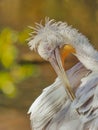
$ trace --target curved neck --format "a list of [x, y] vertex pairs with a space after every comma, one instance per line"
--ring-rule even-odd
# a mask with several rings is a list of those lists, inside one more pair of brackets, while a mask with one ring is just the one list
[[[68, 44], [70, 45], [74, 48], [76, 52], [75, 55], [84, 66], [88, 69], [92, 70], [96, 70], [96, 69], [97, 68], [98, 68], [98, 57], [98, 52], [95, 50], [94, 49], [90, 43], [89, 42], [87, 38], [76, 30], [77, 29], [74, 29], [69, 26], [68, 28], [68, 26], [66, 27], [65, 28], [61, 30], [61, 33], [65, 40], [63, 40], [67, 42], [64, 44]], [[97, 66], [97, 67], [95, 67], [93, 66]], [[97, 69], [97, 72], [98, 70], [98, 69]]]

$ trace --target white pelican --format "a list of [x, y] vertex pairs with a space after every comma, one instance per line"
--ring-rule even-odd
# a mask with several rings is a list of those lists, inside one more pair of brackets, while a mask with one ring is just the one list
[[[37, 23], [35, 28], [31, 28], [35, 30], [34, 32], [33, 32], [28, 44], [29, 44], [30, 48], [36, 50], [42, 58], [50, 62], [56, 72], [58, 76], [55, 82], [51, 85], [43, 90], [42, 94], [39, 96], [31, 106], [28, 112], [29, 113], [31, 113], [30, 117], [32, 128], [34, 130], [98, 130], [98, 53], [91, 45], [86, 37], [70, 26], [69, 26], [64, 22], [55, 22], [55, 20], [49, 20], [48, 17], [45, 21], [45, 25], [43, 26], [40, 22], [40, 24]], [[78, 57], [77, 58], [79, 62], [67, 71], [64, 70], [64, 61], [66, 58], [70, 53], [76, 57]]]

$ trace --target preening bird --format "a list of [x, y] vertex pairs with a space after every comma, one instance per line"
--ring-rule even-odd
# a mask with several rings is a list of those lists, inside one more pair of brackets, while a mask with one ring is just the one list
[[[40, 22], [40, 24], [37, 23], [35, 28], [32, 27], [33, 31], [30, 38], [28, 43], [31, 49], [37, 51], [42, 58], [50, 62], [54, 69], [57, 74], [57, 78], [53, 84], [43, 90], [42, 94], [39, 96], [31, 106], [28, 112], [29, 113], [31, 114], [30, 117], [32, 128], [34, 130], [98, 130], [98, 52], [92, 46], [89, 41], [84, 35], [80, 33], [75, 29], [70, 26], [66, 25], [68, 24], [64, 22], [57, 22], [54, 20], [49, 20], [49, 18], [45, 18], [45, 23], [43, 26]], [[64, 66], [66, 66], [65, 60], [68, 56], [70, 53], [78, 59], [78, 63], [76, 63], [73, 67], [66, 71], [65, 72]]]

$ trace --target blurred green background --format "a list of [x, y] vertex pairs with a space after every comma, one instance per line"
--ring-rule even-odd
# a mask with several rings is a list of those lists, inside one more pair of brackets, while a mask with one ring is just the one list
[[34, 100], [41, 92], [43, 88], [44, 88], [53, 82], [56, 76], [53, 70], [49, 64], [41, 59], [38, 55], [30, 51], [26, 41], [31, 30], [28, 29], [28, 26], [34, 26], [34, 22], [39, 22], [47, 16], [54, 19], [58, 20], [65, 21], [70, 25], [71, 25], [87, 36], [96, 49], [98, 50], [98, 0], [41, 0], [35, 0], [37, 1], [31, 0], [0, 0], [0, 130], [30, 130], [30, 126], [29, 117], [27, 114], [28, 109]]

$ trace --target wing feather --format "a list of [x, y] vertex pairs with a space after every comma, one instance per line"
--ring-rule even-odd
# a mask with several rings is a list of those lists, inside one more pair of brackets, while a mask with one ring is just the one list
[[83, 123], [84, 121], [84, 123], [89, 129], [90, 130], [98, 130], [98, 123], [96, 123], [98, 120], [98, 73], [96, 72], [92, 72], [92, 73], [88, 75], [88, 76], [83, 79], [82, 78], [82, 82], [80, 86], [77, 90], [76, 94], [76, 98], [73, 103], [72, 106], [73, 108], [78, 109], [78, 110], [81, 114], [82, 115], [81, 118]]
[[[59, 78], [57, 78], [55, 82], [51, 85], [43, 90], [42, 94], [39, 96], [31, 106], [28, 112], [29, 113], [31, 113], [30, 117], [31, 121], [31, 123], [33, 130], [43, 130], [44, 128], [48, 130], [48, 129], [51, 130], [50, 128], [53, 128], [53, 130], [58, 130], [57, 129], [58, 126], [59, 130], [61, 126], [65, 126], [63, 123], [62, 125], [63, 119], [64, 121], [69, 119], [72, 122], [69, 123], [71, 123], [75, 122], [71, 120], [73, 114], [73, 119], [74, 117], [74, 113], [72, 110], [71, 114], [69, 111], [68, 113], [69, 107], [71, 111], [70, 105], [71, 103], [67, 96], [65, 89], [61, 82]], [[69, 70], [67, 72], [68, 77], [70, 77], [70, 82], [72, 87], [74, 91], [81, 82], [81, 78], [85, 76], [89, 71], [79, 62], [73, 67]], [[69, 114], [71, 115], [70, 118], [70, 119], [68, 118]], [[56, 124], [56, 128], [55, 126]], [[57, 123], [58, 122], [60, 123]], [[78, 126], [78, 123], [77, 124]], [[63, 130], [63, 127], [62, 128]]]

